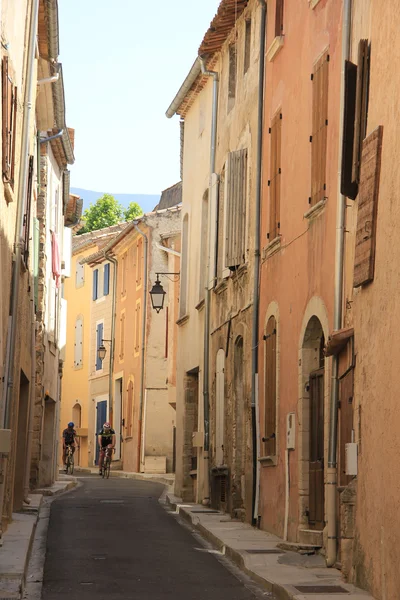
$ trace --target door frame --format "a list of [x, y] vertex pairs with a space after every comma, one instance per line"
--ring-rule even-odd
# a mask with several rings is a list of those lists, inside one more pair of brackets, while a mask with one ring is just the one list
[[[310, 373], [309, 377], [310, 385], [310, 414], [309, 443], [310, 452], [309, 461], [309, 512], [311, 512], [311, 499], [314, 492], [318, 498], [317, 484], [315, 484], [315, 489], [313, 489], [311, 464], [321, 462], [322, 478], [322, 482], [319, 483], [321, 498], [318, 507], [316, 501], [315, 513], [322, 512], [322, 518], [311, 521], [309, 513], [309, 527], [318, 531], [323, 530], [325, 523], [325, 459], [324, 455], [325, 441], [325, 433], [324, 429], [325, 417], [325, 369], [322, 367]], [[322, 431], [317, 423], [315, 431], [313, 429], [313, 389], [312, 380], [322, 380], [322, 392], [318, 399], [322, 410]], [[313, 437], [314, 432], [318, 438], [320, 434], [323, 438], [319, 440], [321, 447], [320, 449], [321, 459], [312, 460]], [[318, 411], [317, 419], [320, 424], [321, 416]], [[318, 440], [317, 438], [316, 443], [318, 446]]]

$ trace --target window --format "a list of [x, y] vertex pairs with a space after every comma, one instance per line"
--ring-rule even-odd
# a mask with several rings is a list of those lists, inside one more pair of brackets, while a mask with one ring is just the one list
[[360, 180], [360, 173], [362, 145], [367, 129], [367, 122], [369, 87], [370, 53], [370, 48], [366, 39], [362, 39], [359, 43], [358, 52], [358, 66], [349, 61], [345, 62], [345, 89], [343, 143], [342, 148], [341, 189], [341, 193], [352, 199], [356, 199]]
[[205, 288], [207, 284], [208, 249], [208, 205], [209, 191], [207, 190], [203, 193], [202, 206], [201, 229], [201, 241], [199, 273], [199, 302], [205, 299]]
[[76, 259], [76, 265], [75, 284], [76, 288], [80, 288], [84, 285], [85, 277], [85, 265], [79, 263], [85, 257], [81, 256]]
[[311, 207], [315, 205], [326, 197], [326, 167], [327, 145], [328, 107], [328, 77], [329, 55], [326, 51], [315, 65], [313, 73], [311, 78], [313, 87], [312, 112], [312, 135], [310, 139], [312, 145], [311, 168], [311, 196], [309, 200]]
[[283, 22], [284, 4], [284, 0], [276, 0], [276, 4], [275, 25], [275, 37], [278, 37], [282, 35], [283, 31]]
[[127, 259], [127, 253], [126, 253], [122, 256], [121, 265], [121, 296], [125, 296], [126, 294], [126, 279]]
[[99, 323], [97, 324], [96, 335], [96, 367], [96, 371], [101, 370], [102, 370], [103, 366], [103, 361], [99, 358], [98, 354], [98, 350], [101, 345], [102, 345], [103, 341], [103, 331], [104, 325], [103, 323]]
[[228, 112], [231, 110], [235, 103], [236, 91], [236, 81], [237, 59], [237, 53], [236, 44], [229, 45], [229, 70], [228, 93]]
[[249, 19], [250, 20], [246, 20], [245, 27], [245, 31], [244, 54], [244, 73], [247, 73], [248, 70], [250, 65], [251, 43], [251, 20]]
[[120, 360], [124, 360], [125, 342], [125, 321], [126, 317], [125, 312], [124, 310], [121, 314], [120, 323], [120, 351], [119, 356], [120, 354]]
[[265, 344], [265, 369], [264, 392], [265, 403], [264, 418], [264, 452], [265, 456], [274, 456], [276, 453], [276, 400], [277, 396], [276, 383], [276, 322], [275, 317], [271, 316], [268, 321], [266, 331], [264, 338]]
[[106, 297], [109, 293], [110, 273], [110, 263], [106, 263], [104, 266], [104, 270], [103, 289], [103, 293]]
[[98, 299], [98, 289], [99, 273], [98, 269], [95, 269], [93, 272], [93, 296], [92, 296], [94, 301]]
[[137, 254], [136, 267], [136, 285], [138, 289], [141, 286], [142, 282], [143, 258], [143, 240], [144, 239], [140, 238], [137, 243], [136, 256]]
[[83, 318], [80, 314], [76, 319], [75, 328], [74, 355], [74, 367], [75, 369], [83, 367]]
[[27, 189], [26, 202], [24, 212], [23, 232], [24, 244], [24, 249], [23, 258], [26, 265], [27, 265], [29, 256], [30, 227], [31, 217], [32, 190], [34, 166], [34, 156], [29, 156], [29, 167], [28, 174]]
[[270, 157], [270, 176], [271, 178], [269, 182], [270, 192], [269, 230], [268, 237], [271, 241], [278, 237], [280, 230], [280, 206], [281, 184], [281, 141], [282, 115], [280, 109], [272, 119], [270, 131], [271, 138]]
[[141, 305], [140, 300], [136, 302], [135, 319], [135, 333], [134, 348], [135, 354], [138, 354], [140, 349], [141, 331]]
[[14, 188], [15, 167], [16, 120], [17, 118], [17, 89], [12, 80], [9, 67], [9, 58], [5, 55], [2, 60], [2, 154], [2, 160], [3, 180], [11, 185], [12, 189]]
[[127, 396], [128, 396], [127, 401], [127, 437], [132, 437], [133, 433], [133, 383], [131, 380], [128, 385]]
[[228, 155], [227, 168], [227, 185], [225, 203], [225, 267], [231, 270], [235, 270], [241, 265], [245, 263], [246, 217], [246, 206], [247, 200], [246, 196], [247, 182], [247, 149], [232, 152]]
[[189, 224], [189, 216], [186, 214], [183, 219], [182, 228], [182, 238], [181, 261], [181, 269], [180, 292], [180, 297], [179, 318], [183, 318], [187, 313], [187, 293], [188, 271], [188, 267], [189, 263], [188, 258], [189, 244], [188, 246]]

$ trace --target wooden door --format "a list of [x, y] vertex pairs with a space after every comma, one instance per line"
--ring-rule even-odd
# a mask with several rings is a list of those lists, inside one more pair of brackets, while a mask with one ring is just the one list
[[352, 442], [353, 418], [353, 397], [354, 371], [352, 368], [340, 381], [340, 397], [339, 420], [339, 458], [338, 481], [339, 487], [346, 486], [351, 481], [353, 477], [346, 474], [345, 468], [346, 444]]
[[320, 369], [310, 374], [310, 430], [309, 485], [309, 523], [311, 529], [322, 530], [324, 526], [324, 369]]

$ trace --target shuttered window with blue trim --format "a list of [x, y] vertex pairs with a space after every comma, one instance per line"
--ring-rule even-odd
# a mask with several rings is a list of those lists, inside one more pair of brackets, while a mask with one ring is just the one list
[[106, 263], [104, 266], [104, 275], [103, 288], [103, 292], [104, 296], [108, 295], [109, 293], [110, 270], [110, 263]]
[[93, 300], [97, 300], [98, 296], [98, 269], [95, 269], [93, 272]]
[[103, 335], [103, 323], [99, 323], [97, 326], [97, 333], [96, 354], [96, 371], [102, 369], [102, 359], [101, 361], [98, 355], [98, 350], [101, 345], [102, 345]]

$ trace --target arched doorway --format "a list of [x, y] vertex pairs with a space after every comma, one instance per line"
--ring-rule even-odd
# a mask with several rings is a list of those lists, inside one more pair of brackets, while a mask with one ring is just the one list
[[303, 338], [301, 363], [302, 371], [302, 404], [300, 412], [300, 433], [302, 433], [303, 445], [301, 455], [301, 472], [300, 476], [303, 498], [303, 510], [300, 516], [301, 528], [322, 531], [325, 525], [325, 489], [324, 450], [325, 446], [324, 425], [324, 403], [325, 392], [324, 378], [325, 372], [324, 349], [325, 341], [323, 329], [320, 321], [315, 315], [309, 319]]

